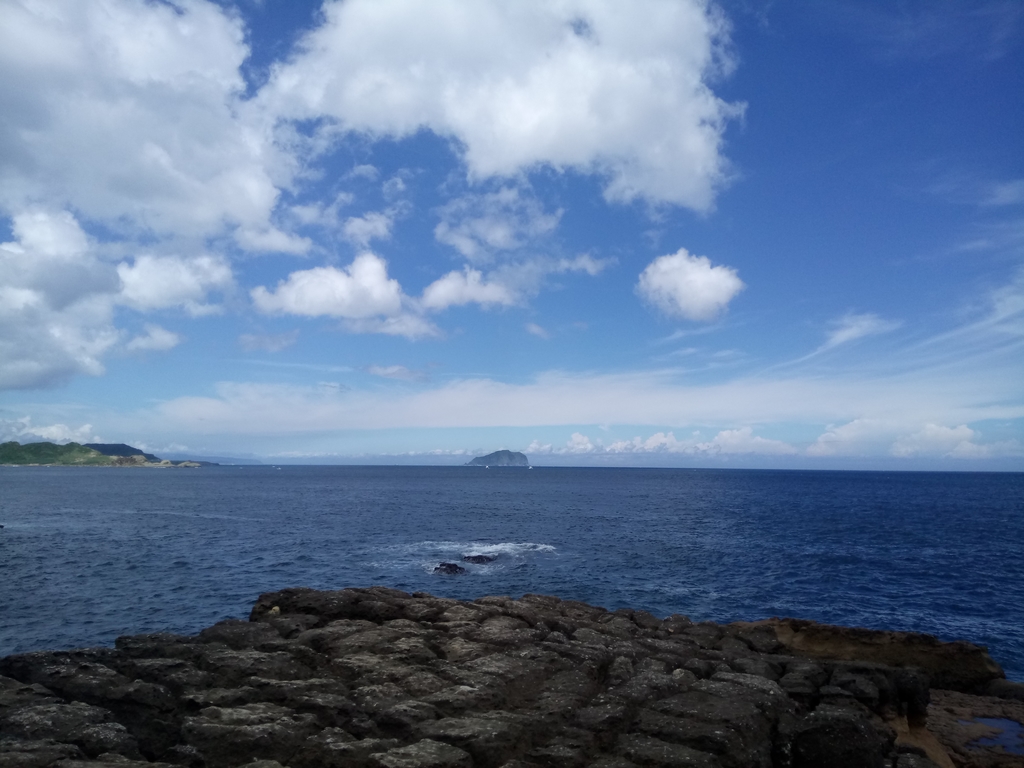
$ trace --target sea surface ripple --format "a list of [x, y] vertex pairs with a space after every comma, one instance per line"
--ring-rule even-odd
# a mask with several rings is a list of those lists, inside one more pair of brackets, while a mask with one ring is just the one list
[[[259, 593], [291, 586], [334, 588], [379, 584], [466, 599], [493, 594], [548, 593], [606, 606], [643, 608], [662, 616], [681, 612], [696, 620], [733, 621], [785, 615], [874, 628], [920, 631], [986, 645], [1011, 679], [1024, 679], [1024, 474], [542, 468], [532, 470], [449, 467], [232, 467], [180, 470], [0, 467], [0, 653], [111, 644], [118, 635], [157, 631], [192, 633], [225, 617], [245, 617]], [[475, 554], [492, 556], [489, 564], [464, 563], [466, 575], [434, 575], [436, 564]]]

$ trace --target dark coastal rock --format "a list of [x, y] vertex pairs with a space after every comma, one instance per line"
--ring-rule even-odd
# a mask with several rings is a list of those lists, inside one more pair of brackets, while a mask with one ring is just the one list
[[208, 768], [232, 768], [259, 758], [268, 758], [286, 762], [294, 755], [307, 739], [322, 729], [318, 727], [314, 715], [299, 714], [285, 707], [268, 703], [254, 703], [236, 707], [206, 707], [197, 716], [184, 718], [181, 729], [181, 738], [203, 755]]
[[434, 568], [433, 573], [445, 575], [458, 575], [466, 573], [466, 569], [458, 564], [449, 562], [442, 562]]
[[31, 740], [17, 739], [4, 735], [0, 740], [0, 768], [45, 768], [62, 761], [85, 758], [80, 749], [73, 744], [57, 742], [52, 740]]
[[385, 768], [470, 768], [473, 764], [472, 759], [467, 752], [448, 744], [430, 739], [423, 739], [413, 744], [395, 748], [381, 755], [376, 756], [376, 762]]
[[467, 562], [475, 564], [486, 564], [494, 561], [496, 558], [492, 556], [484, 555], [465, 555], [460, 559], [464, 562]]
[[802, 718], [794, 727], [792, 735], [792, 768], [819, 768], [823, 766], [834, 768], [884, 768], [891, 763], [891, 754], [896, 735], [890, 728], [872, 719], [867, 712], [825, 705]]
[[992, 680], [986, 688], [984, 692], [986, 695], [1006, 699], [1011, 699], [1024, 702], [1024, 684], [1002, 679]]
[[[918, 768], [1019, 765], [976, 741], [987, 725], [976, 717], [1024, 718], [1024, 704], [1012, 698], [1014, 684], [987, 686], [1007, 698], [934, 691], [928, 675], [944, 680], [976, 680], [939, 662], [960, 663], [965, 649], [913, 639], [928, 652], [923, 665], [883, 663], [878, 642], [864, 660], [850, 656], [848, 644], [814, 644], [813, 653], [802, 653], [792, 636], [770, 624], [695, 624], [682, 615], [661, 620], [644, 611], [602, 608], [548, 596], [488, 597], [469, 602], [375, 587], [327, 592], [293, 588], [260, 596], [248, 621], [225, 620], [193, 636], [154, 634], [120, 638], [115, 648], [21, 654], [0, 659], [0, 768], [135, 768], [142, 765], [199, 768], [487, 768], [695, 766], [710, 768]], [[892, 657], [902, 663], [915, 660], [901, 647]], [[815, 631], [807, 624], [798, 627], [805, 639]]]
[[929, 675], [931, 687], [981, 694], [993, 681], [1006, 678], [1003, 670], [982, 647], [963, 641], [943, 642], [932, 636], [920, 633], [884, 631], [829, 625], [798, 619], [772, 619], [747, 626], [753, 628], [758, 626], [773, 629], [779, 642], [790, 652], [823, 659], [872, 662], [895, 667], [911, 667], [919, 669]]
[[39, 704], [23, 707], [9, 713], [0, 720], [0, 726], [5, 736], [28, 741], [50, 740], [77, 746], [87, 755], [94, 757], [106, 753], [114, 752], [130, 757], [139, 757], [138, 744], [123, 725], [112, 721], [111, 712], [79, 702], [61, 703]]

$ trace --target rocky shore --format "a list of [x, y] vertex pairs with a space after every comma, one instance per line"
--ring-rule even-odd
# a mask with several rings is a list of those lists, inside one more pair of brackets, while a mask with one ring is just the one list
[[488, 597], [466, 602], [377, 587], [329, 592], [293, 588], [260, 596], [248, 621], [223, 621], [193, 636], [156, 634], [121, 637], [115, 647], [21, 654], [0, 658], [0, 768], [126, 768], [186, 766], [190, 768], [472, 768], [687, 766], [706, 768], [977, 768], [1024, 765], [1009, 731], [1024, 721], [1024, 686], [1007, 681], [985, 650], [967, 643], [943, 643], [927, 635], [848, 629], [792, 620], [716, 625], [674, 615], [663, 620], [643, 611], [605, 609], [548, 596]]

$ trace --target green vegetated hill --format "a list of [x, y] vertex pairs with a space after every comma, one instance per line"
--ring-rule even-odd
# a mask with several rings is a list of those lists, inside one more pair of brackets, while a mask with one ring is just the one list
[[0, 444], [0, 464], [28, 464], [109, 466], [115, 463], [115, 457], [105, 455], [95, 450], [74, 442], [62, 446], [49, 442], [22, 444], [12, 441]]
[[211, 464], [210, 462], [162, 460], [158, 457], [126, 444], [80, 444], [72, 442], [65, 445], [59, 445], [49, 442], [22, 444], [13, 441], [0, 444], [0, 465], [44, 465], [77, 466], [154, 467], [181, 467], [194, 468]]
[[126, 444], [89, 443], [82, 446], [94, 450], [106, 456], [117, 457], [144, 456], [147, 461], [152, 462], [159, 462], [162, 460], [153, 454], [143, 452], [142, 450]]

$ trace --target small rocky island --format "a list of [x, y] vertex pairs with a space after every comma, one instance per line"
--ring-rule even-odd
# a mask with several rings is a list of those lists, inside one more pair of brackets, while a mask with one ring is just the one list
[[0, 659], [0, 768], [578, 768], [984, 768], [1024, 764], [999, 726], [1024, 722], [1024, 685], [1009, 682], [984, 649], [965, 642], [944, 643], [928, 635], [853, 629], [790, 619], [720, 625], [674, 615], [662, 620], [642, 610], [603, 608], [550, 596], [485, 597], [470, 602], [374, 587], [333, 591], [288, 589], [260, 596], [247, 621], [227, 619], [192, 636], [153, 634], [121, 637], [115, 647], [17, 654]]
[[520, 452], [515, 452], [507, 450], [499, 450], [485, 456], [477, 457], [468, 462], [465, 466], [508, 467], [528, 467], [530, 466], [527, 456]]

